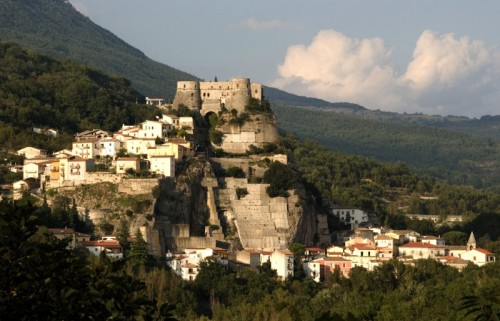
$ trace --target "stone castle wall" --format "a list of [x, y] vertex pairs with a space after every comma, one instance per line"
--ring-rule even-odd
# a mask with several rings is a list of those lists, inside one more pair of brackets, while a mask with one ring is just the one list
[[131, 195], [150, 194], [153, 188], [159, 185], [159, 179], [124, 179], [119, 186], [118, 191], [124, 193]]
[[216, 82], [178, 81], [176, 95], [173, 102], [173, 107], [176, 108], [183, 104], [191, 109], [200, 111], [202, 115], [212, 112], [216, 113], [224, 108], [229, 110], [234, 109], [240, 111], [244, 111], [245, 107], [249, 102], [251, 97], [262, 100], [262, 85], [250, 82], [249, 78], [237, 78], [224, 82]]

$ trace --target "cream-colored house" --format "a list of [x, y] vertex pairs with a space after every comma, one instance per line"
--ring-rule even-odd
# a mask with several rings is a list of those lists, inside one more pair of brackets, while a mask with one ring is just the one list
[[97, 138], [89, 138], [87, 139], [83, 139], [72, 143], [72, 154], [83, 158], [94, 158], [99, 155], [100, 155], [100, 150], [99, 139]]
[[42, 175], [50, 175], [50, 171], [51, 161], [44, 161], [46, 162], [34, 163], [28, 163], [23, 166], [23, 179], [31, 178], [40, 179]]
[[256, 250], [245, 249], [247, 250], [242, 250], [237, 252], [236, 260], [243, 263], [247, 264], [251, 267], [257, 267], [261, 265], [261, 261], [260, 260], [261, 258], [260, 251]]
[[70, 181], [77, 183], [84, 183], [88, 172], [94, 170], [94, 163], [95, 165], [94, 159], [86, 158], [75, 157], [68, 160], [65, 169], [65, 180]]
[[117, 240], [98, 240], [96, 241], [83, 241], [82, 244], [84, 246], [88, 249], [89, 253], [98, 256], [103, 252], [104, 252], [107, 257], [111, 259], [123, 259], [123, 249], [120, 244]]
[[135, 157], [125, 157], [121, 158], [117, 158], [116, 163], [116, 173], [119, 174], [125, 174], [128, 169], [131, 169], [135, 171], [139, 171], [140, 169], [140, 162], [139, 158]]
[[146, 120], [140, 124], [138, 133], [136, 137], [143, 138], [154, 138], [152, 139], [160, 138], [164, 139], [167, 135], [171, 127], [168, 123], [162, 121], [158, 121]]
[[65, 227], [66, 228], [49, 228], [49, 231], [54, 234], [55, 238], [62, 239], [70, 237], [70, 241], [68, 245], [69, 250], [70, 249], [74, 248], [83, 244], [83, 242], [90, 241], [90, 235], [74, 231], [74, 229]]
[[33, 147], [24, 147], [24, 148], [17, 150], [17, 155], [23, 156], [27, 159], [38, 158], [47, 156], [47, 152], [45, 149], [41, 149]]
[[174, 157], [176, 161], [178, 161], [182, 160], [186, 153], [186, 148], [181, 145], [180, 145], [173, 143], [169, 142], [164, 144], [155, 146], [147, 148], [147, 154], [148, 158], [152, 157], [153, 156], [172, 156]]
[[146, 155], [148, 151], [148, 148], [155, 147], [156, 145], [155, 140], [156, 142], [156, 138], [142, 138], [134, 137], [125, 141], [125, 145], [127, 152], [127, 153], [135, 155]]
[[175, 160], [173, 156], [152, 156], [149, 158], [150, 164], [150, 171], [157, 174], [162, 175], [165, 177], [175, 177]]
[[426, 259], [430, 258], [434, 259], [446, 255], [446, 246], [439, 246], [428, 243], [416, 242], [411, 242], [399, 246], [398, 249], [400, 256], [409, 256], [415, 259]]
[[482, 266], [489, 263], [494, 263], [495, 261], [495, 255], [492, 253], [484, 249], [480, 248], [477, 248], [470, 250], [462, 254], [460, 258], [466, 260], [467, 260], [475, 264], [475, 265]]
[[359, 227], [360, 224], [368, 222], [368, 214], [365, 212], [363, 210], [351, 207], [342, 207], [336, 206], [331, 208], [331, 213], [339, 218], [341, 222], [350, 225], [351, 229], [353, 230]]
[[112, 137], [107, 137], [99, 140], [100, 150], [100, 156], [102, 157], [107, 156], [111, 157], [115, 157], [117, 152], [118, 152], [121, 147], [121, 143], [119, 140]]
[[293, 277], [294, 273], [294, 260], [293, 253], [288, 250], [276, 250], [270, 255], [271, 268], [276, 271], [279, 278], [283, 280], [290, 276]]

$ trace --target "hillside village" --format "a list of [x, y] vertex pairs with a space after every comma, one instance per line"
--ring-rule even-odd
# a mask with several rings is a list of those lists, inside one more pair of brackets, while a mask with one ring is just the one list
[[[396, 259], [411, 265], [418, 259], [433, 259], [461, 270], [470, 263], [481, 266], [496, 261], [492, 253], [477, 247], [473, 233], [465, 246], [448, 246], [440, 237], [419, 235], [415, 232], [368, 227], [370, 222], [369, 214], [357, 208], [337, 206], [331, 207], [331, 214], [349, 226], [352, 234], [342, 244], [332, 245], [325, 214], [309, 217], [311, 228], [301, 239], [307, 246], [299, 258], [289, 248], [300, 232], [299, 222], [307, 224], [303, 208], [297, 206], [300, 197], [293, 191], [286, 197], [269, 197], [266, 193], [267, 185], [250, 178], [262, 176], [263, 170], [254, 165], [262, 161], [288, 163], [286, 154], [272, 153], [265, 156], [245, 155], [250, 148], [261, 148], [278, 141], [277, 131], [268, 112], [258, 111], [244, 117], [252, 122], [225, 123], [219, 120], [219, 128], [224, 136], [219, 148], [233, 157], [211, 159], [225, 170], [240, 168], [244, 173], [244, 177], [204, 177], [202, 183], [209, 215], [205, 236], [190, 236], [190, 222], [156, 222], [157, 233], [141, 227], [143, 234], [150, 245], [150, 253], [158, 257], [164, 257], [167, 265], [185, 280], [191, 281], [196, 278], [201, 260], [212, 257], [229, 269], [255, 268], [268, 262], [282, 280], [294, 275], [297, 268], [302, 268], [304, 273], [320, 283], [337, 269], [347, 278], [354, 267], [362, 267], [371, 270], [388, 260]], [[106, 182], [131, 187], [119, 189], [125, 193], [148, 193], [164, 179], [176, 180], [176, 165], [188, 159], [205, 159], [207, 155], [199, 150], [199, 141], [195, 140], [196, 122], [193, 117], [162, 113], [162, 117], [137, 124], [125, 124], [115, 133], [97, 129], [88, 130], [75, 134], [71, 150], [61, 150], [50, 155], [43, 149], [28, 146], [16, 152], [25, 159], [22, 167], [14, 166], [12, 170], [22, 170], [23, 179], [12, 184], [13, 196], [16, 200], [28, 191], [38, 196], [48, 189], [63, 189]], [[262, 87], [241, 77], [228, 82], [179, 82], [177, 94], [172, 106], [161, 105], [162, 99], [148, 98], [146, 103], [157, 105], [162, 111], [183, 108], [196, 112], [208, 120], [212, 114], [222, 118], [231, 110], [232, 121], [249, 111], [245, 108], [252, 99], [263, 101]], [[113, 259], [123, 259], [123, 249], [115, 235], [106, 235], [100, 240], [91, 240], [91, 236], [66, 228], [50, 230], [59, 238], [71, 236], [71, 247], [84, 246], [94, 255], [104, 254]], [[221, 220], [231, 221], [241, 247], [229, 249], [222, 226]], [[312, 247], [312, 233], [319, 235], [318, 244], [331, 245], [323, 248]], [[131, 184], [131, 179], [139, 177], [148, 180], [151, 184]], [[151, 245], [163, 238], [166, 243]]]

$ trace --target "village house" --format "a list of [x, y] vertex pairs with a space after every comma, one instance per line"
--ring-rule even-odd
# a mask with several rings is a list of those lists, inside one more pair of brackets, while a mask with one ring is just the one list
[[320, 259], [315, 259], [317, 260], [308, 261], [304, 261], [302, 264], [303, 270], [306, 277], [311, 277], [314, 281], [319, 282], [325, 279], [321, 277], [321, 272], [322, 268], [321, 263], [322, 265], [322, 260]]
[[109, 137], [113, 136], [109, 132], [99, 129], [91, 129], [93, 130], [88, 130], [78, 133], [74, 135], [74, 139], [76, 142], [81, 141], [85, 141], [91, 139], [95, 139], [99, 140], [103, 138]]
[[248, 250], [242, 250], [237, 252], [236, 259], [239, 262], [244, 263], [250, 266], [251, 267], [257, 267], [261, 265], [261, 255], [260, 251], [256, 250], [252, 250], [246, 249]]
[[167, 123], [162, 121], [158, 121], [146, 120], [139, 125], [139, 130], [135, 136], [139, 138], [151, 138], [155, 139], [157, 138], [164, 139], [167, 135], [171, 128], [171, 126]]
[[214, 257], [217, 261], [219, 263], [227, 268], [228, 264], [227, 251], [220, 248], [205, 248], [201, 249], [184, 249], [183, 251], [175, 253], [167, 252], [166, 256], [167, 266], [184, 280], [191, 281], [195, 280], [198, 274], [200, 262], [210, 257]]
[[47, 152], [45, 149], [41, 149], [33, 147], [25, 147], [16, 151], [17, 155], [22, 156], [23, 156], [27, 159], [38, 158], [47, 156]]
[[82, 245], [87, 248], [90, 254], [94, 255], [99, 256], [103, 253], [109, 258], [115, 260], [123, 258], [123, 249], [120, 244], [116, 239], [105, 239], [107, 240], [85, 241], [81, 241]]
[[39, 179], [43, 176], [50, 176], [51, 161], [49, 160], [45, 160], [47, 161], [36, 163], [26, 163], [23, 167], [23, 179], [33, 178], [35, 179]]
[[380, 259], [391, 259], [397, 256], [397, 248], [394, 239], [384, 234], [380, 234], [375, 236], [375, 245], [377, 249], [377, 257]]
[[165, 176], [166, 177], [175, 177], [175, 160], [173, 156], [152, 156], [149, 158], [150, 166], [150, 172]]
[[118, 139], [111, 137], [106, 137], [99, 140], [100, 150], [99, 155], [102, 157], [108, 156], [114, 158], [119, 150], [121, 148], [122, 144]]
[[130, 170], [136, 171], [136, 172], [140, 170], [140, 159], [136, 157], [118, 157], [116, 161], [116, 173], [119, 174], [125, 174], [127, 170], [132, 169]]
[[94, 170], [95, 163], [94, 159], [90, 158], [70, 157], [72, 158], [67, 159], [67, 164], [64, 168], [65, 172], [65, 180], [72, 181], [77, 184], [80, 184], [85, 182], [87, 176], [87, 172]]
[[147, 155], [148, 148], [157, 146], [156, 145], [156, 138], [147, 138], [133, 137], [131, 138], [126, 140], [125, 143], [125, 147], [128, 154], [139, 155]]
[[188, 150], [183, 146], [172, 142], [168, 142], [161, 145], [156, 145], [148, 148], [146, 153], [148, 158], [155, 156], [173, 156], [176, 161], [181, 161], [187, 153]]
[[400, 245], [409, 242], [417, 242], [420, 235], [420, 234], [414, 231], [408, 230], [392, 230], [390, 231], [385, 233], [386, 235], [391, 237], [396, 240], [396, 244]]
[[435, 245], [429, 243], [415, 242], [411, 242], [399, 246], [398, 250], [401, 256], [409, 256], [415, 259], [426, 259], [430, 258], [435, 259], [441, 256], [446, 256], [446, 250], [445, 246], [441, 246]]
[[361, 223], [367, 223], [369, 219], [368, 214], [361, 210], [356, 208], [351, 207], [347, 207], [333, 206], [331, 210], [331, 213], [339, 218], [341, 222], [350, 225], [351, 230], [358, 228]]
[[100, 155], [100, 151], [99, 138], [89, 138], [85, 139], [81, 139], [72, 143], [72, 154], [83, 158], [94, 158], [99, 155]]
[[294, 260], [293, 253], [288, 250], [276, 250], [270, 255], [271, 268], [276, 271], [279, 278], [283, 280], [290, 276], [293, 277], [294, 273]]
[[83, 242], [90, 241], [90, 235], [84, 234], [85, 233], [76, 232], [73, 228], [69, 228], [65, 227], [66, 228], [49, 228], [49, 231], [57, 238], [61, 240], [61, 239], [70, 238], [70, 242], [68, 244], [68, 248], [71, 249], [75, 248], [78, 246], [83, 246]]

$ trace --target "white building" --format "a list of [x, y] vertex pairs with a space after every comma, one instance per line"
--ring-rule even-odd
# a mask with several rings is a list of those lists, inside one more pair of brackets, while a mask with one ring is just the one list
[[47, 156], [47, 152], [46, 150], [33, 147], [24, 147], [24, 148], [17, 150], [17, 155], [23, 156], [28, 159]]
[[275, 250], [270, 257], [271, 268], [276, 270], [278, 277], [283, 280], [290, 276], [293, 277], [294, 273], [294, 260], [293, 253], [288, 250]]
[[352, 230], [358, 228], [360, 224], [368, 222], [368, 214], [361, 210], [356, 208], [350, 207], [334, 207], [331, 209], [331, 213], [339, 218], [341, 222], [346, 224], [350, 224]]
[[122, 143], [117, 139], [111, 137], [107, 137], [100, 140], [99, 139], [100, 151], [100, 156], [102, 157], [107, 156], [111, 157], [115, 157], [120, 148]]
[[146, 155], [148, 152], [148, 148], [155, 147], [156, 145], [156, 138], [142, 138], [134, 137], [125, 141], [125, 147], [127, 151], [127, 153], [137, 155]]
[[416, 242], [410, 242], [399, 246], [398, 251], [401, 256], [408, 256], [414, 259], [426, 259], [430, 258], [435, 259], [442, 256], [446, 255], [446, 246], [439, 246], [428, 243]]
[[123, 250], [119, 242], [115, 240], [98, 240], [96, 241], [83, 241], [82, 244], [84, 246], [88, 249], [91, 254], [98, 256], [103, 252], [105, 253], [108, 258], [113, 259], [123, 259]]
[[140, 124], [139, 129], [136, 137], [145, 138], [154, 138], [152, 139], [160, 138], [164, 139], [167, 135], [171, 127], [168, 123], [161, 121], [155, 121], [147, 120]]
[[167, 177], [175, 177], [175, 160], [173, 156], [152, 156], [149, 158], [150, 164], [150, 171], [164, 176]]

